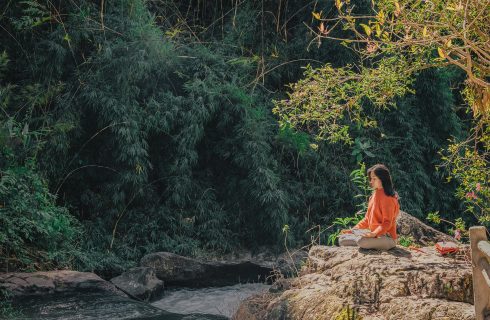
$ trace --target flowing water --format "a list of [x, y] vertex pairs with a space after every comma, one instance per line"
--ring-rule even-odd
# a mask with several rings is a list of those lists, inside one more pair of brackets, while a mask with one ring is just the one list
[[107, 292], [92, 292], [88, 291], [69, 294], [61, 293], [54, 293], [43, 296], [38, 296], [24, 297], [20, 300], [14, 300], [13, 305], [17, 314], [0, 319], [31, 320], [102, 320], [127, 319], [152, 320], [225, 320], [225, 317], [215, 315], [195, 314], [189, 314], [185, 315], [172, 313], [165, 311], [148, 304], [112, 294]]
[[183, 288], [166, 290], [163, 298], [150, 304], [134, 300], [107, 292], [97, 292], [85, 290], [73, 293], [52, 293], [41, 296], [25, 296], [13, 302], [13, 307], [20, 313], [1, 319], [48, 320], [107, 320], [111, 319], [184, 320], [224, 320], [231, 317], [237, 309], [241, 301], [254, 294], [267, 290], [268, 285], [257, 283], [239, 284], [231, 286], [194, 289]]
[[267, 290], [271, 286], [259, 283], [248, 283], [222, 287], [215, 287], [196, 289], [189, 289], [185, 288], [166, 290], [165, 295], [162, 299], [151, 303], [154, 306], [167, 311], [180, 314], [190, 314], [195, 313], [219, 315], [230, 318], [238, 308], [241, 301], [250, 296]]

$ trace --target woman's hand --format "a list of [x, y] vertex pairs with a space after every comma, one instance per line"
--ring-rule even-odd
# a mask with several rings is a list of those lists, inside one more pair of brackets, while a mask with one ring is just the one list
[[351, 229], [344, 229], [340, 231], [340, 234], [351, 234], [353, 233]]
[[363, 234], [362, 237], [371, 238], [376, 238], [377, 236], [376, 234], [372, 232], [370, 232]]

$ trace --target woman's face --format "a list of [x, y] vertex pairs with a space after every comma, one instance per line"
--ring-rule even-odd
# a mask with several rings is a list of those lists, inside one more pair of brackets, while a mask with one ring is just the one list
[[376, 189], [383, 189], [381, 180], [377, 177], [373, 171], [370, 172], [369, 181], [371, 188]]

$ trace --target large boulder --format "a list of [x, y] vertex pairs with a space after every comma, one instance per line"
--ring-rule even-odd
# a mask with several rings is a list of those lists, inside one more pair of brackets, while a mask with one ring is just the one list
[[397, 221], [397, 233], [402, 236], [410, 236], [414, 239], [414, 243], [424, 246], [428, 246], [437, 242], [442, 241], [456, 241], [452, 237], [437, 230], [425, 224], [418, 219], [403, 211], [400, 211]]
[[303, 266], [307, 260], [308, 256], [308, 252], [304, 250], [293, 250], [280, 254], [277, 258], [273, 267], [274, 269], [279, 271], [282, 275], [289, 276], [296, 276]]
[[138, 267], [130, 269], [117, 277], [110, 280], [116, 287], [133, 297], [147, 301], [159, 296], [163, 289], [163, 282], [156, 277], [154, 268], [145, 267]]
[[261, 267], [275, 270], [285, 274], [298, 270], [304, 263], [308, 255], [308, 251], [301, 249], [290, 249], [285, 252], [278, 253], [276, 248], [262, 246], [258, 248], [255, 253], [249, 250], [237, 250], [225, 255], [213, 257], [207, 257], [204, 261], [209, 264], [231, 264], [235, 265], [248, 263]]
[[207, 268], [205, 264], [194, 259], [167, 252], [158, 252], [146, 255], [140, 260], [140, 266], [154, 269], [157, 277], [167, 283], [180, 284], [201, 279], [205, 279], [207, 275]]
[[236, 252], [229, 255], [199, 260], [186, 257], [167, 252], [159, 252], [146, 255], [141, 259], [140, 264], [143, 267], [149, 267], [154, 269], [158, 278], [169, 285], [175, 285], [195, 287], [204, 286], [218, 286], [235, 284], [241, 282], [248, 282], [265, 281], [273, 276], [275, 277], [279, 273], [286, 275], [296, 274], [304, 263], [308, 255], [306, 251], [300, 250], [292, 251], [288, 253], [275, 254], [270, 250], [264, 250], [254, 255], [249, 251]]
[[282, 291], [275, 288], [268, 293], [252, 297], [242, 303], [234, 317], [235, 320], [250, 319], [335, 319], [342, 314], [347, 314], [349, 309], [355, 311], [358, 317], [353, 319], [396, 319], [413, 320], [428, 319], [467, 320], [474, 319], [472, 280], [471, 266], [465, 258], [443, 257], [432, 247], [423, 247], [414, 252], [400, 247], [385, 252], [361, 249], [354, 247], [337, 247], [315, 246], [310, 249], [307, 264], [303, 267], [301, 276], [289, 280], [289, 285], [281, 284]]
[[125, 294], [118, 290], [115, 286], [92, 273], [86, 272], [81, 272], [66, 270], [58, 271], [36, 272], [30, 273], [0, 273], [0, 289], [4, 289], [8, 291], [11, 296], [40, 295], [55, 293], [69, 293], [76, 292], [81, 290], [110, 292], [117, 295], [126, 296]]
[[229, 254], [218, 257], [205, 259], [206, 264], [219, 266], [228, 265], [240, 266], [241, 265], [251, 265], [267, 270], [275, 275], [287, 276], [296, 276], [301, 267], [305, 262], [308, 256], [308, 251], [301, 249], [290, 249], [285, 252], [279, 253], [269, 247], [261, 247], [254, 253], [247, 250], [243, 250], [235, 251]]

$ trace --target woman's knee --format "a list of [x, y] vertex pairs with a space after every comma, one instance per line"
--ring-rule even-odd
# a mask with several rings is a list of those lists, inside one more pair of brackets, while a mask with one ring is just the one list
[[393, 248], [397, 245], [396, 244], [393, 239], [389, 238], [390, 237], [369, 238], [363, 237], [357, 241], [357, 244], [360, 248], [369, 249], [388, 250]]
[[362, 238], [358, 239], [357, 244], [360, 248], [368, 249], [372, 249], [373, 247], [373, 238], [360, 237]]

